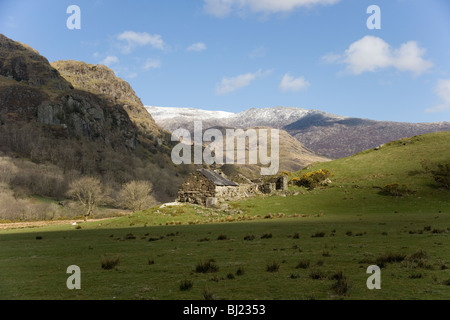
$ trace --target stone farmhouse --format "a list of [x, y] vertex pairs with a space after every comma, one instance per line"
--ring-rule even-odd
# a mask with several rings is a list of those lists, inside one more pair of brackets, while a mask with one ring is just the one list
[[239, 200], [243, 198], [247, 198], [253, 195], [264, 193], [269, 194], [276, 190], [287, 191], [287, 177], [280, 177], [272, 179], [272, 181], [261, 184], [257, 182], [253, 182], [247, 179], [241, 179], [241, 183], [237, 183], [229, 179], [219, 170], [214, 170], [200, 169], [190, 175], [187, 179], [179, 188], [177, 201], [182, 202], [202, 205], [209, 207], [216, 206], [223, 202]]

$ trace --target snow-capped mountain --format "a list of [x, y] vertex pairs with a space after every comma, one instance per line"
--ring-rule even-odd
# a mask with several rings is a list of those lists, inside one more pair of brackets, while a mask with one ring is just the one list
[[240, 113], [233, 113], [221, 111], [212, 111], [189, 108], [168, 108], [147, 106], [146, 108], [158, 124], [165, 129], [171, 132], [180, 128], [185, 128], [192, 131], [194, 121], [202, 121], [204, 127], [220, 126], [238, 128], [246, 128], [264, 126], [279, 129], [296, 122], [306, 117], [310, 117], [314, 115], [318, 115], [337, 120], [343, 120], [345, 117], [329, 114], [321, 111], [289, 107], [281, 107], [260, 109], [252, 108]]
[[339, 158], [349, 156], [361, 151], [376, 147], [382, 144], [406, 137], [441, 131], [450, 131], [450, 122], [428, 123], [409, 123], [385, 121], [378, 121], [366, 119], [346, 117], [327, 113], [323, 111], [289, 107], [282, 107], [259, 109], [252, 108], [240, 113], [234, 113], [218, 111], [209, 111], [197, 109], [146, 107], [159, 126], [171, 132], [180, 128], [193, 130], [194, 120], [201, 120], [205, 129], [216, 126], [236, 128], [267, 127], [285, 130], [308, 148], [318, 154], [332, 158]]

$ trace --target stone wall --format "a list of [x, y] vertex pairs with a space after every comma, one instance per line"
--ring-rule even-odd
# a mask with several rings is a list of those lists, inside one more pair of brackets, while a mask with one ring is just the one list
[[186, 202], [194, 204], [206, 205], [207, 199], [210, 198], [214, 198], [216, 195], [216, 186], [199, 172], [197, 172], [190, 175], [186, 181], [179, 187], [178, 193], [178, 197], [177, 201], [182, 202]]

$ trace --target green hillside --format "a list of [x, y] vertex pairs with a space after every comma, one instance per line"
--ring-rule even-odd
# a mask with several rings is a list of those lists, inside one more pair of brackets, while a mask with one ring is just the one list
[[[399, 212], [416, 213], [436, 213], [450, 211], [450, 191], [439, 187], [431, 175], [420, 164], [425, 160], [432, 165], [450, 163], [450, 132], [439, 132], [396, 141], [382, 146], [377, 150], [368, 150], [350, 157], [324, 163], [314, 164], [303, 170], [290, 175], [290, 179], [300, 177], [309, 172], [326, 169], [332, 172], [331, 183], [325, 187], [319, 187], [314, 190], [310, 191], [302, 187], [292, 187], [292, 192], [296, 195], [284, 198], [270, 197], [264, 200], [258, 199], [251, 199], [240, 203], [239, 207], [254, 214], [283, 213], [288, 215], [295, 214], [383, 214]], [[403, 196], [390, 196], [382, 194], [382, 188], [389, 184], [397, 183], [407, 189]]]
[[[192, 205], [150, 209], [130, 216], [101, 221], [93, 221], [76, 226], [69, 225], [32, 229], [0, 230], [0, 299], [208, 299], [338, 299], [450, 299], [450, 256], [448, 235], [450, 231], [450, 191], [439, 187], [432, 177], [420, 166], [423, 159], [436, 163], [445, 163], [450, 159], [449, 144], [450, 133], [446, 132], [406, 139], [344, 159], [316, 165], [291, 175], [291, 179], [319, 169], [328, 169], [334, 174], [331, 184], [311, 190], [293, 185], [287, 195], [260, 197], [231, 203], [229, 211], [213, 210]], [[81, 268], [82, 290], [68, 290], [66, 286], [66, 270], [72, 264]], [[365, 284], [369, 276], [366, 271], [371, 264], [381, 267], [381, 290], [369, 290]], [[382, 186], [395, 182], [406, 185], [410, 192], [402, 197], [379, 194]], [[100, 264], [106, 260], [119, 259], [119, 264], [110, 270], [103, 269]]]

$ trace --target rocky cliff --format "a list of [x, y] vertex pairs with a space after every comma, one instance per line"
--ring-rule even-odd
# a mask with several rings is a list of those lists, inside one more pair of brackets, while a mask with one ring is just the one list
[[167, 139], [167, 135], [159, 128], [138, 97], [132, 88], [129, 83], [117, 77], [112, 70], [103, 65], [94, 65], [76, 61], [57, 61], [50, 64], [77, 89], [93, 93], [101, 96], [109, 100], [112, 104], [121, 105], [143, 136], [149, 137], [153, 140]]
[[57, 126], [64, 130], [68, 137], [83, 137], [89, 140], [100, 140], [105, 143], [117, 146], [121, 145], [134, 149], [140, 141], [150, 148], [157, 148], [161, 145], [168, 144], [169, 138], [168, 134], [157, 126], [129, 84], [121, 79], [117, 78], [112, 70], [104, 66], [93, 66], [82, 62], [70, 61], [59, 61], [52, 64], [35, 50], [25, 45], [0, 35], [0, 111], [3, 121], [16, 121], [20, 120], [33, 121], [43, 125]]

